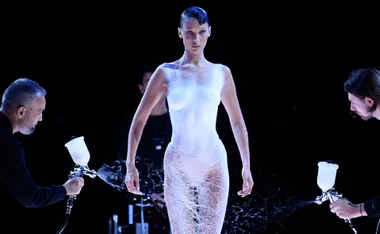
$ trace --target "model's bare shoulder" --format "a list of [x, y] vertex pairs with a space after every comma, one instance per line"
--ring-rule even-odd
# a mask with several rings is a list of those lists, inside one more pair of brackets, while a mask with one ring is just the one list
[[213, 70], [219, 71], [217, 72], [220, 74], [221, 74], [224, 80], [225, 81], [232, 78], [232, 74], [230, 68], [226, 65], [222, 64], [218, 63], [220, 64], [212, 64], [213, 68]]
[[165, 81], [168, 73], [168, 70], [167, 63], [162, 63], [164, 64], [160, 64], [156, 69], [151, 78], [152, 79], [158, 80]]
[[224, 74], [232, 73], [231, 72], [231, 71], [229, 67], [227, 65], [219, 63], [209, 63], [210, 66], [212, 66], [212, 68], [218, 70]]
[[174, 62], [170, 62], [164, 63], [160, 65], [163, 69], [172, 70], [177, 70], [181, 67], [179, 66], [177, 61]]
[[232, 74], [231, 73], [231, 69], [226, 65], [222, 64], [218, 64], [218, 68], [219, 68], [222, 73], [223, 71], [223, 74], [228, 75]]
[[156, 92], [162, 89], [166, 89], [167, 83], [167, 77], [168, 77], [166, 69], [164, 65], [165, 64], [160, 64], [155, 70], [150, 78], [147, 86], [147, 90], [150, 90], [152, 87], [155, 91]]
[[230, 87], [233, 82], [232, 74], [231, 70], [227, 65], [221, 64], [215, 64], [215, 67], [216, 65], [218, 71], [220, 72], [223, 85], [222, 84], [221, 92], [224, 93], [224, 91]]
[[166, 83], [169, 83], [170, 81], [173, 77], [175, 73], [175, 71], [180, 69], [180, 67], [178, 63], [176, 62], [167, 62], [162, 64], [157, 68], [158, 72], [164, 79]]

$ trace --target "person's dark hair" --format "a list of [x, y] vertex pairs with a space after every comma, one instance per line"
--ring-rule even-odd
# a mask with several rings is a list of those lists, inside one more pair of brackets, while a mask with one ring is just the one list
[[344, 84], [344, 88], [345, 92], [351, 93], [359, 98], [363, 99], [366, 97], [373, 99], [374, 103], [372, 110], [376, 109], [376, 105], [380, 103], [380, 71], [370, 67], [371, 68], [362, 68], [354, 70], [350, 72], [347, 80]]
[[24, 106], [33, 101], [36, 97], [41, 95], [46, 96], [46, 90], [42, 87], [36, 82], [30, 79], [26, 78], [19, 78], [9, 85], [5, 91], [2, 98], [1, 107], [4, 109], [10, 109], [19, 108], [20, 106]]
[[198, 23], [201, 25], [207, 23], [210, 25], [209, 18], [207, 12], [203, 9], [199, 7], [193, 6], [192, 6], [183, 11], [180, 17], [180, 22], [179, 27], [182, 28], [183, 24], [185, 18], [193, 18], [197, 19]]
[[152, 73], [157, 69], [158, 65], [156, 62], [146, 62], [140, 67], [138, 80], [137, 80], [139, 85], [142, 85], [144, 80], [144, 74], [150, 72]]

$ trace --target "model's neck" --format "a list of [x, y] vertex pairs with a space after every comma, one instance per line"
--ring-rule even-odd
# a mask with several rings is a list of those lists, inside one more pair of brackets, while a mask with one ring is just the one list
[[203, 53], [197, 54], [190, 53], [187, 51], [186, 50], [184, 54], [179, 60], [181, 65], [191, 64], [194, 65], [201, 65], [207, 62], [207, 60], [205, 58]]

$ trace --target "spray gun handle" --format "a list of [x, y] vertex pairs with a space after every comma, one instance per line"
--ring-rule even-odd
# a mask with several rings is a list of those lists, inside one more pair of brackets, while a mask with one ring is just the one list
[[[77, 195], [70, 195], [67, 201], [66, 206], [66, 214], [70, 215], [74, 202], [75, 198], [76, 200]], [[73, 171], [70, 172], [69, 177], [70, 179], [76, 177], [82, 177], [83, 175], [83, 174], [82, 170], [80, 166], [76, 165]]]
[[66, 214], [70, 214], [73, 206], [74, 200], [76, 199], [76, 195], [70, 195], [68, 200], [67, 201], [67, 205]]
[[350, 220], [352, 219], [345, 219], [345, 222], [349, 224], [349, 226], [354, 233], [357, 234], [358, 232], [356, 228], [356, 225]]
[[[343, 194], [339, 194], [333, 189], [332, 189], [327, 192], [330, 202], [333, 203], [333, 202], [341, 199], [346, 199], [341, 195]], [[345, 222], [349, 224], [349, 227], [355, 232], [353, 233], [357, 233], [356, 227], [352, 221], [350, 220], [352, 219], [345, 219]]]

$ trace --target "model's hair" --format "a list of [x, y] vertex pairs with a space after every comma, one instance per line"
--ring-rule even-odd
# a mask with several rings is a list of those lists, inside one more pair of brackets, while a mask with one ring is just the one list
[[36, 82], [30, 79], [26, 78], [19, 78], [9, 85], [5, 91], [2, 98], [1, 107], [4, 109], [12, 109], [21, 107], [26, 105], [32, 102], [36, 97], [41, 95], [46, 96], [46, 90], [42, 87]]
[[203, 9], [199, 7], [193, 6], [192, 6], [183, 11], [180, 17], [180, 22], [179, 27], [182, 28], [184, 20], [189, 17], [197, 19], [198, 23], [201, 25], [207, 23], [210, 25], [209, 18], [207, 12]]

